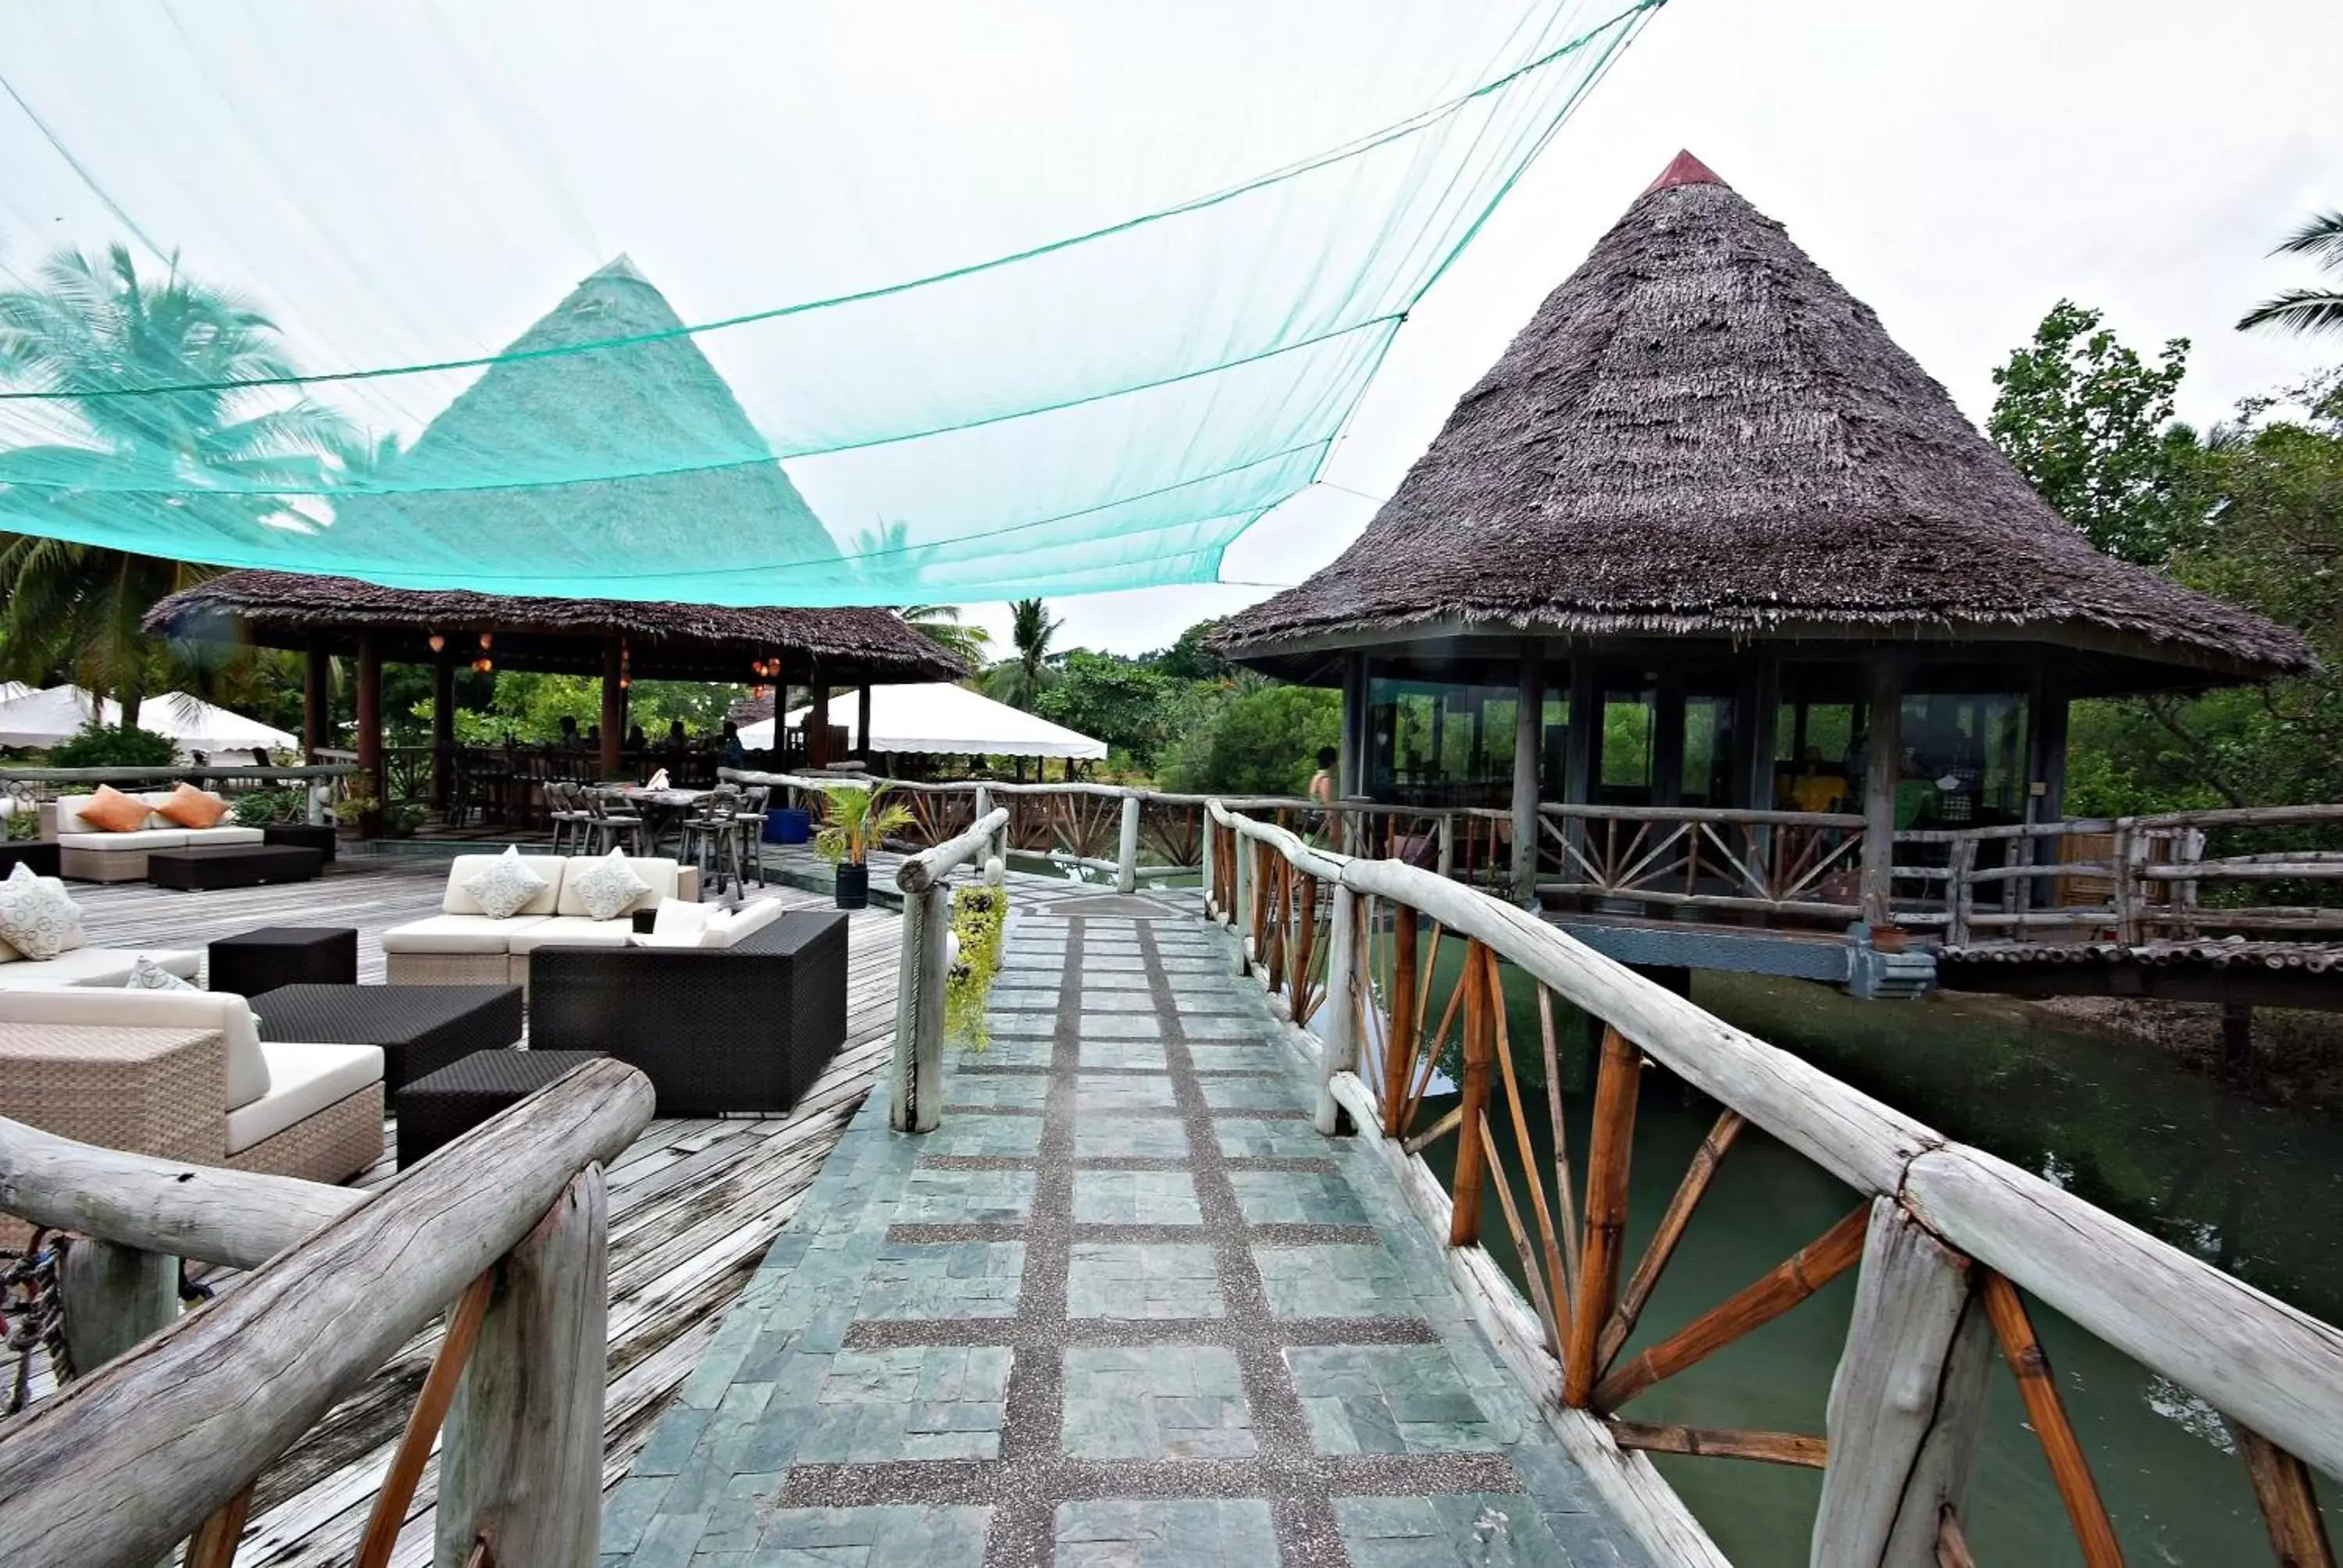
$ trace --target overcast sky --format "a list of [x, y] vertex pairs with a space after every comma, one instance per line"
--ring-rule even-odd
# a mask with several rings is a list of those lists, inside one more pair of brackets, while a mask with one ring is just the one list
[[[2307, 265], [2265, 254], [2312, 212], [2343, 206], [2343, 128], [2335, 69], [2343, 57], [2343, 5], [2314, 0], [2253, 0], [2221, 7], [2165, 0], [1981, 0], [1927, 6], [1865, 0], [1671, 0], [1413, 316], [1327, 471], [1329, 480], [1375, 498], [1386, 495], [1436, 432], [1454, 401], [1680, 146], [1694, 151], [1878, 314], [1888, 329], [1980, 424], [1992, 403], [1991, 372], [2061, 296], [2100, 307], [2124, 341], [2145, 351], [2176, 336], [2194, 343], [2179, 411], [2198, 423], [2221, 417], [2237, 400], [2343, 359], [2343, 343], [2237, 334], [2232, 324], [2254, 301], [2313, 276]], [[1341, 551], [1373, 512], [1373, 501], [1323, 488], [1290, 503], [1229, 550], [1225, 578], [1292, 584]], [[1162, 588], [1063, 600], [1064, 643], [1136, 652], [1165, 644], [1192, 620], [1240, 608], [1271, 590], [1250, 586]], [[999, 607], [976, 607], [976, 618], [1003, 638], [1008, 620]]]

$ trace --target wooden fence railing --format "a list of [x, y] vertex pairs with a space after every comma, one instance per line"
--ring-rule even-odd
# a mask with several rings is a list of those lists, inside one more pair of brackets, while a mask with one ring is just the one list
[[[964, 864], [997, 859], [995, 839], [1010, 819], [1005, 809], [989, 808], [956, 837], [903, 859], [895, 876], [903, 899], [896, 1025], [890, 1075], [890, 1124], [898, 1131], [932, 1131], [941, 1121], [945, 996], [950, 960], [950, 893], [944, 884], [953, 870]], [[988, 880], [995, 875], [992, 865], [986, 864]]]
[[[2200, 809], [2127, 818], [1898, 832], [1896, 877], [1900, 890], [1921, 894], [1897, 910], [1896, 924], [1941, 935], [1947, 944], [2024, 938], [2028, 931], [2092, 931], [2127, 945], [2228, 935], [2334, 940], [2343, 931], [2343, 904], [2303, 900], [2343, 890], [2343, 805]], [[2323, 846], [2256, 849], [2228, 847], [2231, 841], [2268, 837], [2324, 839]], [[2258, 896], [2276, 887], [2288, 900], [2270, 903]]]
[[[2343, 1333], [2153, 1238], [2023, 1170], [1956, 1142], [1704, 1011], [1513, 906], [1407, 864], [1329, 854], [1277, 828], [1215, 806], [1207, 837], [1209, 914], [1238, 933], [1241, 960], [1302, 1020], [1316, 1013], [1323, 1072], [1320, 1127], [1347, 1115], [1381, 1152], [1420, 1215], [1448, 1240], [1451, 1269], [1505, 1358], [1544, 1400], [1558, 1433], [1657, 1561], [1712, 1564], [1725, 1561], [1644, 1455], [1656, 1451], [1816, 1468], [1823, 1473], [1810, 1558], [1820, 1568], [1969, 1563], [1964, 1522], [1993, 1361], [2007, 1362], [2087, 1564], [2120, 1563], [2118, 1543], [2029, 1316], [2036, 1300], [2221, 1411], [2230, 1422], [2280, 1563], [2331, 1563], [2308, 1474], [2343, 1475]], [[1673, 1332], [1636, 1344], [1638, 1320], [1745, 1128], [1755, 1125], [1855, 1191], [1851, 1211], [1805, 1246]], [[1648, 1391], [1786, 1312], [1850, 1270], [1856, 1298], [1820, 1433], [1742, 1430], [1640, 1419], [1633, 1407]], [[1639, 1078], [1651, 1068], [1668, 1071], [1722, 1107], [1638, 1257], [1624, 1247]], [[1565, 1134], [1555, 1004], [1570, 1002], [1602, 1026], [1588, 1148], [1574, 1151]], [[1478, 1242], [1491, 1197], [1525, 1271], [1526, 1299]], [[1513, 1036], [1504, 990], [1506, 969], [1534, 992], [1535, 1038]], [[1435, 1070], [1457, 1081], [1454, 1106], [1434, 1119], [1423, 1109]], [[1422, 1155], [1441, 1139], [1455, 1139], [1453, 1176], [1443, 1181]]]
[[[280, 1178], [198, 1167], [95, 1149], [0, 1119], [0, 1209], [39, 1225], [71, 1230], [62, 1282], [68, 1336], [85, 1334], [92, 1370], [0, 1434], [0, 1560], [13, 1568], [150, 1568], [186, 1541], [188, 1568], [232, 1565], [257, 1477], [445, 1308], [447, 1330], [384, 1479], [354, 1562], [361, 1568], [387, 1564], [442, 1425], [434, 1560], [438, 1568], [594, 1563], [598, 1546], [606, 1356], [608, 1216], [603, 1170], [650, 1121], [654, 1095], [642, 1074], [613, 1060], [595, 1060], [368, 1193]], [[177, 1316], [178, 1258], [254, 1270], [218, 1299]]]
[[1539, 890], [1569, 897], [1629, 900], [1669, 913], [1678, 909], [1780, 915], [1845, 922], [1861, 913], [1856, 890], [1865, 819], [1858, 815], [1694, 807], [1641, 807], [1548, 804], [1541, 808], [1541, 862], [1559, 861], [1559, 874], [1539, 876]]

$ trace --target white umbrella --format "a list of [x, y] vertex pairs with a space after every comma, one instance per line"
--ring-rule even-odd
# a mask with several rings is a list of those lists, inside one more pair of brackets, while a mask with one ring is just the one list
[[302, 746], [297, 737], [183, 692], [173, 692], [144, 700], [139, 712], [138, 726], [171, 739], [182, 752], [243, 752], [256, 749], [294, 751]]
[[[0, 747], [47, 747], [65, 740], [87, 726], [93, 716], [93, 695], [76, 686], [64, 685], [27, 693], [0, 704]], [[108, 700], [100, 718], [106, 725], [120, 723], [120, 705]]]
[[[858, 731], [858, 702], [850, 697], [841, 704], [834, 696], [830, 709], [833, 722], [843, 721], [850, 732], [850, 749], [860, 753], [960, 754], [1104, 759], [1107, 744], [951, 683], [880, 685], [871, 690], [871, 738], [867, 748]], [[775, 721], [768, 719], [740, 729], [741, 744], [748, 750], [770, 749], [774, 744]], [[792, 729], [804, 723], [811, 709], [802, 708], [786, 716]]]

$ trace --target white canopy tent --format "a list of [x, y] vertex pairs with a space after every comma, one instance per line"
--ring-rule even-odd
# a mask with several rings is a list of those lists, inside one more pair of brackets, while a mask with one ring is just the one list
[[[850, 732], [850, 749], [855, 752], [987, 755], [1103, 759], [1107, 744], [952, 683], [880, 685], [871, 689], [871, 737], [867, 748], [860, 732], [855, 702], [832, 702], [832, 722], [843, 721]], [[774, 746], [775, 722], [770, 718], [740, 729], [741, 744], [749, 750], [769, 749]], [[791, 729], [804, 724], [810, 709], [801, 708], [786, 715]]]
[[[171, 739], [182, 754], [247, 751], [255, 748], [297, 751], [302, 744], [297, 737], [186, 693], [175, 692], [146, 699], [139, 709], [138, 727]], [[45, 747], [64, 741], [86, 726], [96, 711], [92, 694], [75, 686], [65, 685], [38, 690], [0, 704], [0, 746]], [[106, 726], [120, 724], [122, 707], [109, 699], [96, 716]]]

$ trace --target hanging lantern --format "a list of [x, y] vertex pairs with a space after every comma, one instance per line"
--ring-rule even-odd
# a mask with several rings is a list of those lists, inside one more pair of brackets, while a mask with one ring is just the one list
[[482, 657], [473, 661], [472, 668], [476, 672], [486, 674], [493, 672], [494, 665], [492, 658], [486, 657]]
[[622, 673], [617, 683], [618, 687], [622, 691], [630, 688], [630, 678]]
[[484, 655], [492, 648], [492, 633], [483, 630], [478, 635], [478, 645]]
[[446, 637], [434, 631], [427, 638], [427, 643], [431, 652], [437, 655], [444, 650], [446, 644]]

